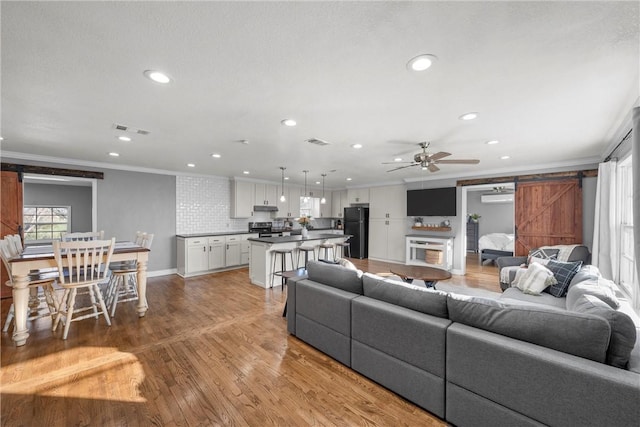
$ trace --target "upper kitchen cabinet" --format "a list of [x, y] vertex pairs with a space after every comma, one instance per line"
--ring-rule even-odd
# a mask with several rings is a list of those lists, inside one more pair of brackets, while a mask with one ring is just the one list
[[406, 218], [406, 187], [403, 185], [391, 185], [393, 186], [373, 187], [369, 190], [370, 201], [369, 203], [370, 213], [370, 218]]
[[284, 191], [285, 199], [287, 199], [283, 202], [279, 200], [280, 195], [278, 195], [277, 203], [278, 211], [277, 216], [280, 218], [290, 218], [299, 217], [300, 213], [300, 203], [301, 189], [298, 187], [291, 187], [287, 188], [285, 187]]
[[231, 217], [236, 218], [248, 218], [252, 216], [255, 196], [255, 187], [254, 183], [245, 181], [231, 180]]
[[347, 190], [340, 190], [338, 191], [333, 191], [332, 194], [332, 204], [331, 202], [332, 215], [330, 215], [334, 218], [343, 218], [344, 214], [344, 207], [349, 206], [347, 202]]
[[255, 183], [254, 198], [254, 205], [275, 206], [277, 205], [278, 195], [278, 186], [273, 184]]
[[325, 191], [324, 195], [325, 197], [326, 202], [324, 204], [320, 202], [320, 215], [318, 215], [322, 218], [330, 218], [334, 217], [333, 214], [334, 212], [332, 208], [332, 192], [330, 191]]
[[356, 188], [352, 189], [347, 189], [347, 200], [349, 205], [354, 204], [358, 204], [369, 203], [370, 199], [369, 188]]

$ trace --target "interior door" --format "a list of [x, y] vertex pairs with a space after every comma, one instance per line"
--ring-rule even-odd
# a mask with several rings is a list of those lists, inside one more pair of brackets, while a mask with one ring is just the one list
[[515, 228], [516, 232], [515, 245], [515, 256], [527, 255], [530, 249], [547, 245], [576, 244], [582, 243], [582, 187], [580, 178], [573, 178], [569, 179], [551, 180], [516, 183], [515, 202]]
[[[1, 207], [0, 230], [0, 237], [4, 238], [5, 235], [18, 234], [22, 235], [22, 228], [23, 220], [22, 216], [23, 208], [23, 191], [21, 174], [15, 172], [1, 171]], [[0, 298], [11, 297], [11, 289], [3, 284], [9, 279], [3, 263], [0, 272], [0, 278], [1, 282], [0, 289]]]

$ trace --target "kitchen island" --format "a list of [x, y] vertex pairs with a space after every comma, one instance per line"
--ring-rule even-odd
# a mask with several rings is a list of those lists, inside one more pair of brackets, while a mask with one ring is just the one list
[[[304, 238], [300, 235], [296, 235], [277, 237], [249, 238], [250, 250], [249, 277], [252, 284], [265, 288], [271, 287], [271, 280], [273, 268], [272, 251], [278, 249], [293, 249], [293, 261], [296, 262], [298, 256], [297, 249], [300, 245], [316, 247], [316, 255], [318, 246], [325, 241], [331, 243], [340, 243], [345, 241], [351, 235], [339, 235], [327, 233], [309, 235], [309, 238]], [[285, 270], [294, 270], [297, 265], [291, 265], [290, 257], [287, 254]], [[280, 258], [278, 256], [276, 271], [281, 269]], [[274, 285], [281, 283], [279, 277], [274, 278]]]

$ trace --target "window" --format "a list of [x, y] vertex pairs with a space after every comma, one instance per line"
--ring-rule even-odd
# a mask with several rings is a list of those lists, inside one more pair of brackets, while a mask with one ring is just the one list
[[619, 282], [622, 289], [630, 297], [631, 301], [636, 301], [635, 308], [640, 308], [637, 303], [640, 299], [640, 289], [636, 272], [635, 262], [633, 228], [634, 230], [633, 217], [633, 191], [632, 168], [632, 159], [630, 155], [628, 158], [620, 162], [618, 168], [617, 175], [619, 179], [619, 193], [618, 197], [620, 209], [620, 240], [618, 272]]
[[70, 224], [71, 206], [25, 206], [23, 211], [24, 225], [24, 235], [25, 241], [49, 240], [58, 239], [64, 234], [70, 232]]

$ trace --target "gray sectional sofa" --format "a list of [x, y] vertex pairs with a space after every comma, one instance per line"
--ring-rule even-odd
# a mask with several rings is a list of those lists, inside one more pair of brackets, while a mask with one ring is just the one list
[[[640, 419], [640, 357], [635, 324], [623, 313], [612, 314], [590, 295], [578, 295], [580, 286], [573, 291], [571, 309], [530, 301], [516, 294], [497, 299], [471, 297], [405, 284], [340, 266], [311, 261], [308, 266], [308, 276], [288, 279], [287, 324], [289, 332], [349, 367], [443, 419], [457, 426], [537, 426], [541, 425], [562, 426], [637, 426]], [[577, 281], [585, 280], [593, 274], [591, 270]]]

